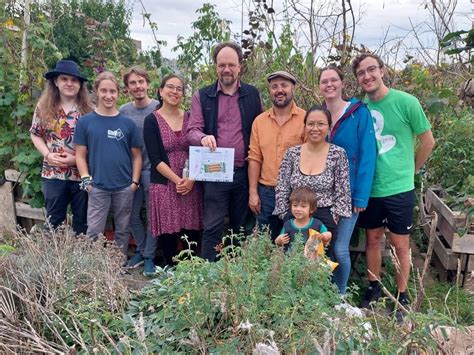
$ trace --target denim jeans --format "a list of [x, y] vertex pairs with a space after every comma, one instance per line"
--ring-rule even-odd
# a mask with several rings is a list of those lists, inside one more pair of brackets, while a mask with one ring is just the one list
[[73, 216], [72, 225], [73, 229], [76, 234], [86, 233], [87, 229], [87, 204], [88, 198], [87, 193], [79, 189], [79, 182], [73, 181], [54, 179], [43, 179], [43, 192], [45, 200], [45, 205], [50, 224], [55, 228], [62, 224], [66, 218], [68, 205], [70, 204]]
[[[140, 182], [140, 186], [134, 195], [129, 227], [131, 233], [137, 245], [137, 251], [145, 258], [154, 258], [155, 256], [157, 245], [157, 238], [153, 236], [149, 227], [149, 211], [148, 207], [150, 179], [150, 170], [144, 170], [141, 175]], [[144, 206], [146, 210], [146, 219], [144, 222], [140, 212]]]
[[202, 242], [202, 257], [210, 261], [215, 261], [217, 254], [215, 247], [221, 243], [224, 226], [224, 218], [229, 215], [230, 227], [234, 233], [239, 233], [241, 227], [243, 227], [248, 215], [248, 191], [247, 168], [239, 168], [234, 171], [233, 182], [207, 182], [203, 184], [204, 190], [203, 226], [204, 228]]
[[338, 286], [340, 294], [345, 294], [348, 281], [351, 269], [351, 262], [349, 248], [351, 237], [358, 217], [358, 213], [352, 213], [351, 218], [341, 218], [336, 229], [338, 234], [334, 244], [334, 253], [335, 259], [339, 264], [333, 273], [333, 281]]
[[275, 190], [276, 189], [259, 184], [258, 187], [258, 194], [260, 199], [261, 205], [261, 209], [260, 214], [256, 216], [257, 223], [260, 228], [265, 226], [269, 226], [271, 233], [272, 240], [276, 239], [282, 229], [283, 223], [278, 217], [272, 214], [275, 207]]
[[87, 234], [91, 239], [96, 239], [99, 234], [104, 232], [107, 218], [110, 207], [112, 207], [115, 228], [114, 235], [115, 242], [121, 247], [124, 254], [127, 252], [129, 239], [129, 224], [131, 212], [131, 203], [134, 193], [129, 185], [125, 188], [117, 191], [109, 191], [101, 190], [94, 186], [89, 193], [89, 199], [87, 217], [88, 227]]

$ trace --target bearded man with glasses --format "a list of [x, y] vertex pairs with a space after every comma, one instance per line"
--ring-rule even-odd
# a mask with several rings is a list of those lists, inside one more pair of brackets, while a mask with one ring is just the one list
[[235, 148], [233, 182], [204, 182], [204, 197], [202, 253], [202, 257], [210, 261], [215, 261], [221, 242], [225, 216], [228, 215], [231, 229], [234, 233], [238, 233], [245, 223], [248, 213], [248, 197], [247, 160], [251, 130], [253, 121], [263, 111], [259, 91], [253, 86], [245, 83], [240, 80], [243, 56], [241, 47], [233, 42], [224, 42], [217, 45], [213, 51], [213, 58], [216, 68], [218, 79], [215, 83], [201, 89], [193, 95], [190, 118], [187, 134], [190, 144], [196, 146], [203, 146], [214, 150], [218, 147]]

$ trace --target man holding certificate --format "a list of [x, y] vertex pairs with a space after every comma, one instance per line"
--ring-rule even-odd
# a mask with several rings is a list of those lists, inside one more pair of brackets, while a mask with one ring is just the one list
[[191, 145], [208, 147], [213, 152], [217, 147], [234, 148], [234, 173], [232, 182], [204, 182], [204, 200], [203, 223], [204, 229], [202, 241], [202, 257], [210, 261], [215, 261], [217, 254], [217, 249], [221, 242], [224, 225], [224, 219], [228, 214], [232, 231], [237, 234], [247, 218], [248, 204], [247, 154], [249, 146], [252, 124], [254, 120], [262, 111], [262, 105], [259, 92], [256, 88], [241, 81], [239, 77], [243, 58], [241, 47], [234, 42], [224, 42], [217, 45], [213, 52], [213, 58], [216, 68], [218, 79], [215, 83], [199, 90], [193, 95], [190, 118], [187, 134]]

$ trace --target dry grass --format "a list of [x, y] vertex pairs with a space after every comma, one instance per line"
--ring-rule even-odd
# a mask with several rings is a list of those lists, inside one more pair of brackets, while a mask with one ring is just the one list
[[93, 345], [97, 338], [104, 339], [110, 338], [99, 323], [95, 327], [89, 319], [100, 312], [107, 312], [120, 317], [127, 304], [129, 292], [125, 283], [119, 273], [123, 255], [118, 247], [102, 238], [95, 242], [84, 236], [75, 236], [70, 228], [66, 227], [57, 230], [34, 228], [30, 234], [20, 230], [15, 233], [12, 240], [16, 251], [0, 259], [0, 347], [0, 352], [11, 353], [31, 352], [60, 353], [68, 352], [71, 346], [87, 349], [90, 345], [81, 335], [94, 328], [98, 335], [91, 336]]

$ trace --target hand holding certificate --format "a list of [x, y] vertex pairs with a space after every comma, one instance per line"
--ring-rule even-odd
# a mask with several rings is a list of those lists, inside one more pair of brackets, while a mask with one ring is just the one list
[[233, 182], [234, 166], [234, 148], [217, 148], [212, 152], [209, 147], [195, 146], [189, 146], [189, 175], [190, 179], [198, 181], [217, 182]]

